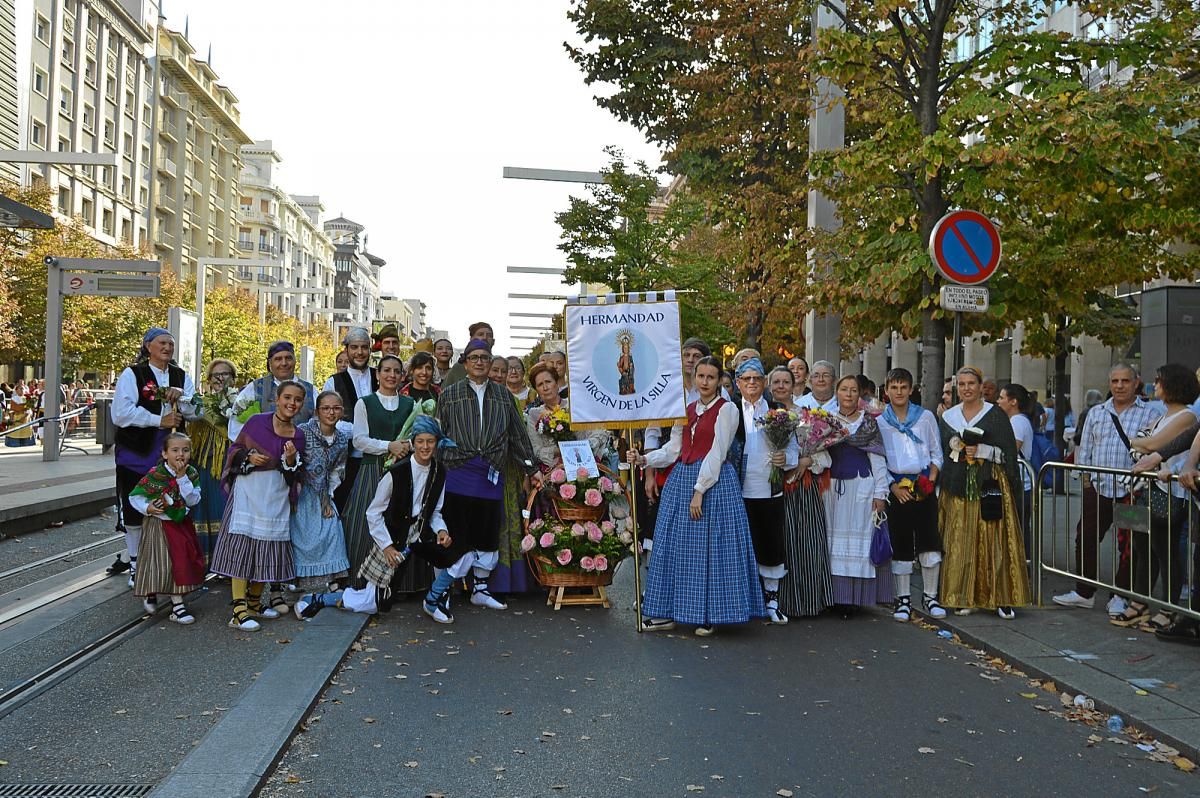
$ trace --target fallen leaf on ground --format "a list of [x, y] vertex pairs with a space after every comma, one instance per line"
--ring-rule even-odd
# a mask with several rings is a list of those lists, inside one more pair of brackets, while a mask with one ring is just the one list
[[278, 644], [283, 645], [290, 644], [291, 640], [286, 638], [281, 638], [276, 641]]
[[1038, 694], [1034, 693], [1020, 693], [1020, 696], [1027, 699], [1036, 699]]

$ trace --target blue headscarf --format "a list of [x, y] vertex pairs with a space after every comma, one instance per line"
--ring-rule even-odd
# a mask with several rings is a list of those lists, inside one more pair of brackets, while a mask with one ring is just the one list
[[295, 350], [294, 346], [291, 342], [284, 340], [279, 340], [272, 343], [268, 349], [267, 358], [268, 367], [272, 357], [279, 352], [286, 351], [295, 354]]
[[409, 436], [410, 440], [421, 434], [432, 434], [437, 440], [437, 449], [456, 448], [456, 443], [444, 435], [437, 420], [431, 416], [420, 414], [414, 420]]
[[144, 336], [139, 353], [139, 360], [145, 361], [149, 359], [148, 344], [156, 338], [164, 335], [171, 336], [170, 330], [160, 327], [151, 327]]
[[759, 358], [750, 358], [742, 363], [735, 371], [735, 377], [739, 377], [748, 371], [754, 370], [760, 374], [765, 376], [766, 372], [764, 366]]

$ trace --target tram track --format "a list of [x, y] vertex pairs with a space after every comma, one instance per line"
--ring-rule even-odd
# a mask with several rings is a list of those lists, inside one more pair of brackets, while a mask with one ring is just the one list
[[7, 579], [22, 575], [39, 568], [65, 560], [114, 543], [123, 539], [123, 534], [115, 534], [100, 540], [62, 552], [0, 572], [0, 583]]

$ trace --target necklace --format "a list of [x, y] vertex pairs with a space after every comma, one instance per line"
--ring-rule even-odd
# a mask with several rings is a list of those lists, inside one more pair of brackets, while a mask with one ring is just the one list
[[284, 425], [288, 425], [292, 424], [291, 420], [280, 418], [277, 413], [273, 413], [274, 417], [279, 423]]

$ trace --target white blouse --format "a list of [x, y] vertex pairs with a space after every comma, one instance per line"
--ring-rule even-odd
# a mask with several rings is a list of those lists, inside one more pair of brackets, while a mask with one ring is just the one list
[[[355, 405], [353, 427], [353, 444], [356, 449], [367, 455], [382, 455], [388, 453], [388, 447], [393, 441], [371, 438], [367, 411], [363, 399], [358, 399]], [[388, 396], [376, 391], [375, 395], [386, 410], [394, 411], [398, 408], [401, 396], [397, 395]]]
[[[945, 423], [961, 435], [964, 429], [975, 424], [979, 420], [983, 418], [995, 405], [985, 401], [982, 405], [981, 411], [971, 418], [967, 420], [961, 403], [954, 406], [945, 412], [942, 418]], [[1003, 465], [1004, 460], [1002, 448], [980, 442], [977, 446], [977, 459], [986, 460]]]
[[[717, 482], [729, 448], [737, 432], [740, 422], [740, 414], [738, 408], [731, 402], [727, 401], [720, 407], [715, 425], [713, 445], [704, 458], [694, 487], [695, 491], [703, 494]], [[664, 468], [676, 462], [681, 453], [686, 424], [675, 424], [672, 429], [670, 438], [664, 446], [645, 455], [647, 467]], [[711, 409], [712, 403], [704, 407], [697, 401], [696, 406], [698, 416]]]
[[[391, 471], [385, 473], [376, 489], [376, 493], [366, 512], [369, 533], [381, 550], [392, 544], [392, 539], [385, 522], [384, 515], [391, 500], [393, 491], [393, 483]], [[420, 517], [422, 500], [430, 470], [429, 466], [423, 466], [410, 458], [412, 477], [412, 516]], [[442, 508], [445, 494], [442, 490], [429, 521], [433, 532], [446, 531], [447, 527], [442, 516]]]

